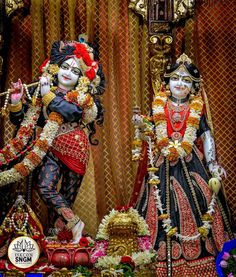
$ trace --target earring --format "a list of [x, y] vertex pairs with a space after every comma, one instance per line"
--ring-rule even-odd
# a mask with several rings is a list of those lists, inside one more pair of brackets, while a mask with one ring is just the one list
[[165, 93], [167, 97], [171, 96], [171, 93], [169, 85], [166, 85], [165, 89]]
[[190, 91], [190, 93], [189, 100], [195, 99], [193, 98], [197, 95], [195, 95], [196, 93], [195, 89], [192, 87]]

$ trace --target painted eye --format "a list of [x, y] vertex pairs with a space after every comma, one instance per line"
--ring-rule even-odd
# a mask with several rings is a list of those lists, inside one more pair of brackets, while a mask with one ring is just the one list
[[179, 80], [179, 77], [176, 75], [174, 75], [170, 77], [170, 80], [175, 81]]
[[69, 65], [65, 63], [64, 62], [61, 66], [62, 69], [67, 70], [69, 69]]
[[82, 75], [81, 70], [80, 69], [75, 67], [76, 68], [72, 68], [71, 72], [74, 74], [79, 76]]
[[192, 80], [188, 77], [184, 77], [183, 80], [183, 82], [190, 84], [192, 83]]

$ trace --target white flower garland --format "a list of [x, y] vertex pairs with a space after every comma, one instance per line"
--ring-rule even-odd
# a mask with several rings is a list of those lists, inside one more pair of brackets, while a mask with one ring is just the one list
[[153, 191], [156, 206], [158, 210], [159, 210], [161, 215], [160, 217], [162, 220], [162, 224], [163, 228], [168, 236], [174, 236], [180, 240], [185, 241], [193, 241], [197, 239], [202, 236], [205, 237], [209, 232], [211, 228], [212, 215], [214, 212], [214, 208], [216, 201], [216, 197], [215, 193], [213, 193], [211, 201], [209, 204], [208, 209], [206, 213], [203, 217], [204, 219], [202, 220], [203, 224], [202, 226], [198, 228], [198, 233], [192, 236], [184, 236], [179, 233], [177, 233], [177, 228], [172, 226], [172, 222], [168, 214], [165, 214], [163, 209], [163, 205], [161, 201], [160, 192], [160, 191], [157, 186], [154, 186], [154, 193]]
[[[144, 250], [146, 251], [141, 252], [137, 252], [133, 253], [131, 257], [136, 266], [142, 266], [150, 264], [153, 262], [156, 256], [156, 252], [154, 251]], [[108, 269], [116, 267], [120, 262], [122, 256], [103, 256], [105, 257], [100, 257], [95, 265], [96, 268], [101, 269]]]
[[[60, 125], [59, 123], [53, 120], [50, 120], [50, 115], [49, 118], [41, 133], [39, 138], [38, 141], [46, 141], [47, 143], [48, 148], [50, 147], [55, 137]], [[10, 168], [12, 169], [6, 171], [0, 172], [0, 186], [3, 186], [12, 183], [20, 181], [21, 179], [25, 177], [26, 176], [21, 175], [19, 171], [16, 170], [16, 168]], [[36, 165], [29, 160], [27, 156], [26, 156], [20, 164], [24, 165], [31, 173], [36, 167]], [[36, 145], [33, 148], [30, 153], [32, 152], [38, 156], [41, 161], [43, 158], [46, 154], [46, 152], [38, 147], [36, 141]]]
[[[167, 101], [167, 97], [164, 92], [159, 92], [161, 93], [157, 94], [153, 102], [152, 113], [153, 111], [153, 119], [155, 123], [156, 129], [155, 129], [157, 144], [160, 148], [160, 150], [163, 156], [168, 157], [171, 153], [171, 148], [175, 148], [178, 154], [178, 157], [184, 157], [188, 155], [188, 151], [185, 150], [184, 144], [192, 148], [195, 140], [196, 140], [197, 127], [190, 122], [187, 121], [191, 119], [195, 121], [199, 122], [202, 110], [203, 104], [201, 97], [195, 96], [193, 100], [191, 101], [190, 106], [190, 112], [188, 120], [187, 118], [186, 130], [182, 142], [174, 141], [168, 138], [167, 129], [167, 123], [165, 115], [164, 107], [166, 106]], [[159, 145], [164, 142], [164, 147]]]
[[[171, 219], [169, 214], [164, 213], [163, 205], [161, 201], [160, 190], [156, 185], [160, 182], [159, 177], [154, 174], [159, 169], [154, 167], [154, 159], [152, 150], [153, 144], [150, 137], [149, 139], [148, 144], [148, 155], [150, 168], [149, 169], [149, 179], [148, 183], [154, 185], [154, 191], [153, 191], [156, 207], [160, 211], [160, 215], [159, 217], [162, 222], [162, 226], [168, 237], [174, 236], [180, 240], [185, 241], [193, 241], [201, 237], [206, 237], [211, 229], [213, 219], [212, 215], [214, 211], [214, 207], [216, 202], [216, 195], [214, 192], [213, 194], [207, 210], [206, 214], [204, 214], [202, 219], [203, 225], [198, 228], [198, 232], [192, 236], [184, 236], [177, 232], [177, 227], [173, 227]], [[165, 107], [167, 101], [167, 97], [162, 93], [161, 93], [154, 98], [153, 115], [156, 126], [156, 131], [157, 143], [161, 143], [159, 141], [168, 139], [168, 146], [162, 148], [161, 152], [163, 156], [167, 157], [170, 153], [169, 148], [174, 147], [178, 151], [179, 157], [184, 157], [188, 154], [183, 148], [179, 142], [173, 142], [168, 138], [167, 131], [167, 123], [165, 117], [164, 107]], [[202, 98], [196, 96], [190, 104], [190, 111], [189, 118], [195, 119], [195, 122], [199, 122], [203, 104]], [[196, 136], [197, 128], [188, 123], [184, 135], [183, 142], [187, 142], [192, 149]], [[155, 120], [155, 116], [157, 120]]]
[[[28, 142], [30, 138], [30, 130], [34, 129], [37, 121], [38, 120], [41, 108], [40, 104], [35, 106], [33, 105], [32, 104], [26, 113], [20, 127], [25, 127], [28, 131], [29, 129], [28, 133], [25, 132], [20, 135], [20, 139], [19, 137], [19, 133], [21, 133], [21, 128], [18, 131], [16, 137], [16, 139], [21, 140], [24, 145], [26, 145]], [[9, 150], [13, 155], [17, 155], [18, 153], [17, 149], [16, 149], [11, 141], [3, 148], [8, 148]], [[5, 164], [7, 161], [3, 153], [0, 153], [0, 162]]]
[[93, 105], [91, 107], [84, 110], [83, 121], [84, 124], [86, 125], [92, 122], [96, 119], [98, 113], [98, 109], [95, 103], [93, 103]]

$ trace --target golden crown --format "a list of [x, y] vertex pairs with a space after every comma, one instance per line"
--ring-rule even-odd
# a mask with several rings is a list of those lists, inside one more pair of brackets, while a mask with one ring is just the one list
[[184, 53], [175, 61], [178, 63], [185, 63], [186, 61], [187, 64], [191, 64], [192, 62], [192, 60]]

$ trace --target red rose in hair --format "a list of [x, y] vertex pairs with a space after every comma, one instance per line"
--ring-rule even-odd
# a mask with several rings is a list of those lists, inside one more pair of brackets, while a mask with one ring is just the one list
[[81, 237], [80, 242], [79, 240], [79, 245], [82, 247], [88, 247], [89, 243], [89, 240], [85, 237]]
[[68, 242], [72, 240], [73, 236], [72, 231], [65, 228], [63, 230], [59, 231], [58, 235], [57, 236], [58, 240], [61, 241], [66, 241]]
[[50, 59], [48, 57], [47, 60], [46, 58], [42, 64], [41, 64], [40, 68], [40, 72], [43, 73], [44, 70], [43, 70], [45, 66], [46, 66]]
[[91, 81], [95, 78], [96, 74], [94, 69], [93, 68], [89, 68], [91, 69], [87, 70], [85, 74], [89, 79]]
[[91, 66], [92, 65], [92, 61], [86, 48], [84, 44], [79, 43], [75, 45], [75, 50], [73, 51], [74, 55], [78, 58], [82, 58], [85, 63], [87, 66]]

